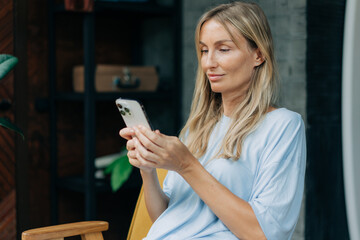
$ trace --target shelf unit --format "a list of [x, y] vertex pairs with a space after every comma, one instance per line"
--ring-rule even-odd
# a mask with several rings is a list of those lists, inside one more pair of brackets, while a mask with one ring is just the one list
[[[94, 95], [95, 100], [100, 101], [106, 101], [113, 100], [120, 96], [124, 98], [128, 98], [133, 99], [140, 98], [144, 100], [152, 99], [155, 100], [155, 99], [160, 100], [171, 100], [172, 96], [170, 92], [163, 92], [165, 93], [157, 92], [140, 92], [136, 93], [132, 92], [128, 92], [124, 93], [98, 93]], [[84, 99], [84, 95], [86, 94], [80, 93], [62, 92], [64, 93], [58, 93], [54, 95], [54, 99], [58, 101], [83, 101]]]
[[[80, 12], [71, 14], [77, 14], [81, 16], [83, 23], [82, 27], [83, 45], [83, 63], [85, 68], [84, 73], [85, 84], [84, 93], [67, 92], [57, 90], [56, 61], [56, 31], [55, 16], [59, 14], [67, 14], [63, 4], [57, 4], [52, 0], [48, 1], [49, 9], [49, 86], [50, 134], [50, 170], [51, 220], [52, 224], [58, 223], [58, 192], [60, 188], [83, 193], [84, 195], [84, 220], [92, 220], [96, 219], [96, 194], [109, 190], [109, 183], [103, 180], [96, 180], [94, 174], [95, 171], [94, 160], [96, 156], [96, 132], [95, 128], [96, 114], [96, 103], [100, 101], [109, 101], [110, 105], [118, 97], [137, 99], [145, 101], [156, 101], [171, 102], [171, 114], [174, 120], [174, 126], [178, 129], [180, 125], [180, 104], [181, 54], [180, 49], [181, 30], [180, 23], [181, 11], [180, 0], [174, 0], [171, 7], [158, 5], [153, 2], [146, 3], [134, 2], [109, 2], [95, 1], [94, 11], [89, 13]], [[173, 64], [172, 85], [171, 89], [154, 92], [110, 93], [97, 93], [94, 87], [95, 57], [95, 20], [103, 14], [129, 14], [132, 16], [130, 20], [138, 21], [137, 16], [141, 15], [141, 19], [150, 19], [154, 17], [166, 17], [172, 22], [173, 60]], [[58, 178], [58, 136], [57, 121], [59, 113], [57, 105], [61, 102], [68, 102], [70, 101], [81, 102], [83, 105], [84, 117], [84, 173], [82, 177], [70, 177], [63, 179]]]

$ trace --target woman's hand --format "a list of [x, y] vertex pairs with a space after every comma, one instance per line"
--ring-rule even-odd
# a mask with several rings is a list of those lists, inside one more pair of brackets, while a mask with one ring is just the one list
[[[150, 218], [154, 221], [165, 211], [168, 205], [169, 199], [162, 190], [159, 183], [156, 171], [157, 164], [151, 161], [152, 160], [147, 160], [141, 157], [139, 147], [141, 144], [137, 138], [134, 129], [130, 128], [125, 128], [120, 131], [120, 136], [128, 140], [126, 145], [128, 152], [128, 157], [130, 164], [140, 169], [141, 174], [143, 181], [143, 186], [146, 206], [149, 214]], [[159, 130], [154, 132], [148, 130], [155, 135], [160, 134]]]
[[134, 138], [134, 144], [136, 155], [136, 159], [144, 166], [150, 168], [162, 168], [175, 171], [180, 172], [186, 171], [190, 166], [196, 159], [190, 152], [184, 144], [176, 137], [168, 136], [161, 134], [158, 130], [154, 132], [142, 126], [134, 127], [136, 138]]
[[135, 167], [136, 167], [145, 172], [150, 172], [154, 170], [154, 168], [153, 167], [149, 167], [147, 162], [144, 162], [141, 158], [140, 161], [137, 157], [138, 154], [135, 145], [136, 140], [135, 133], [134, 129], [130, 128], [124, 128], [120, 130], [119, 135], [125, 139], [128, 140], [126, 146], [126, 147], [128, 151], [127, 155], [129, 160], [129, 163]]

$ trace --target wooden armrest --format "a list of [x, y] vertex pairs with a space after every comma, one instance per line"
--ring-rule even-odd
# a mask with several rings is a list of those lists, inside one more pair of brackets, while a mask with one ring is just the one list
[[82, 239], [102, 239], [102, 231], [108, 230], [108, 222], [102, 221], [83, 221], [85, 222], [80, 222], [64, 224], [45, 227], [28, 230], [22, 233], [22, 240], [36, 240], [61, 239], [71, 236], [82, 235]]

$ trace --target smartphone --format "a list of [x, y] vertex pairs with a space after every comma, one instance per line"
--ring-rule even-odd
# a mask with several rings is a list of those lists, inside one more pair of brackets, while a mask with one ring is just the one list
[[150, 123], [148, 119], [145, 111], [143, 107], [138, 101], [130, 99], [124, 99], [120, 98], [115, 101], [115, 102], [118, 109], [127, 127], [131, 127], [135, 126], [142, 125], [150, 129], [152, 129]]

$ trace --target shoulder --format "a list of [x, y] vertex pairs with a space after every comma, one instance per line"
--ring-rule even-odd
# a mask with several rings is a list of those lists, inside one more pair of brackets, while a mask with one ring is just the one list
[[301, 115], [293, 111], [289, 110], [285, 108], [280, 108], [270, 112], [266, 115], [264, 120], [264, 124], [270, 126], [268, 127], [273, 127], [277, 126], [282, 127], [288, 126], [292, 126], [294, 127], [303, 125], [303, 121]]
[[293, 111], [289, 110], [285, 108], [279, 108], [267, 113], [266, 118], [268, 118], [271, 120], [275, 120], [292, 121], [302, 121], [302, 118], [300, 114]]
[[304, 134], [304, 124], [301, 115], [285, 108], [280, 108], [268, 113], [260, 124], [257, 132], [268, 140], [272, 140], [282, 138], [286, 136], [290, 137], [297, 133]]
[[[291, 162], [298, 166], [302, 166], [306, 151], [306, 141], [304, 124], [301, 115], [297, 113], [284, 108], [280, 108], [267, 114], [265, 118], [255, 133], [256, 138], [261, 140], [263, 148], [262, 154], [265, 164], [264, 166], [269, 166], [266, 164], [279, 163], [284, 163], [283, 166], [287, 166]], [[293, 161], [294, 157], [298, 160]]]

